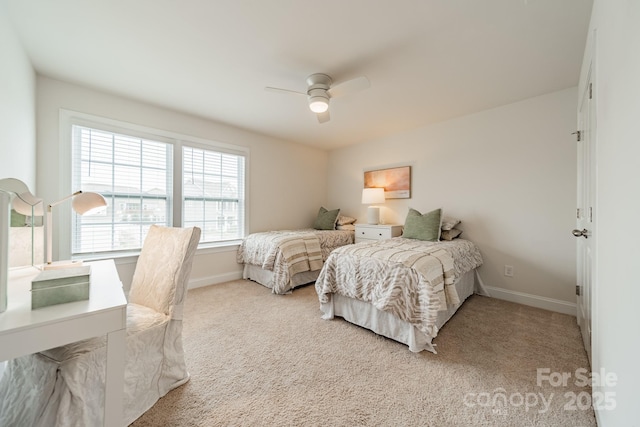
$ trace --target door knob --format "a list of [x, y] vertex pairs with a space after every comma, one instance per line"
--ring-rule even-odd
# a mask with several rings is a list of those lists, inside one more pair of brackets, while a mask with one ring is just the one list
[[572, 234], [576, 237], [581, 237], [588, 238], [588, 236], [589, 234], [587, 229], [577, 230], [579, 229], [574, 229], [573, 231], [572, 229]]

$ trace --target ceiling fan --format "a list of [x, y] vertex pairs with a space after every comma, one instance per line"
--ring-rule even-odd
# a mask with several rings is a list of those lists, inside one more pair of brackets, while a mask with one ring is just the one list
[[364, 76], [359, 77], [345, 81], [333, 86], [331, 77], [322, 73], [314, 73], [307, 77], [306, 81], [308, 86], [306, 93], [292, 90], [272, 87], [265, 87], [266, 90], [284, 93], [290, 93], [308, 96], [309, 109], [317, 114], [318, 122], [323, 123], [329, 121], [330, 117], [328, 109], [330, 99], [358, 92], [370, 87], [370, 81]]

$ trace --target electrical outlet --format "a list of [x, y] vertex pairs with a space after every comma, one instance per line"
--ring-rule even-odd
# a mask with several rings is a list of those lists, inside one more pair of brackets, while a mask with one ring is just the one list
[[513, 277], [514, 275], [514, 267], [510, 265], [505, 265], [504, 268], [504, 275], [508, 277]]

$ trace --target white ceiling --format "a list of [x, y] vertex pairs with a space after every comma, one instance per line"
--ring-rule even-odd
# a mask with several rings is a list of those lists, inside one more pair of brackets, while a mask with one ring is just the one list
[[[10, 18], [38, 74], [84, 85], [283, 139], [328, 149], [349, 145], [577, 85], [591, 9], [593, 0], [132, 0], [6, 0]], [[364, 75], [371, 81], [371, 89], [331, 101], [329, 123], [319, 124], [307, 104], [305, 97], [264, 91], [266, 85], [306, 92], [305, 77], [316, 72], [328, 73], [337, 82]]]

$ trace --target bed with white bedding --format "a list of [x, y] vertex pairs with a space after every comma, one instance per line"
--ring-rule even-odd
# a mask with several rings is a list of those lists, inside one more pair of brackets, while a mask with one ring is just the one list
[[323, 267], [315, 284], [323, 319], [331, 319], [338, 316], [348, 321], [405, 344], [414, 352], [425, 350], [435, 353], [433, 341], [441, 327], [448, 321], [467, 298], [474, 293], [487, 294], [476, 281], [474, 273], [482, 263], [482, 257], [476, 245], [465, 239], [433, 242], [398, 237], [391, 239], [360, 243], [337, 249], [330, 254]]
[[331, 230], [301, 229], [299, 230], [284, 230], [253, 233], [246, 237], [239, 246], [237, 254], [237, 262], [243, 265], [243, 278], [255, 281], [271, 289], [273, 293], [280, 294], [289, 293], [295, 287], [315, 281], [325, 261], [334, 249], [354, 243], [354, 230]]

